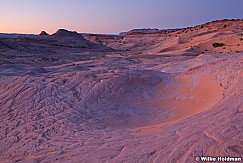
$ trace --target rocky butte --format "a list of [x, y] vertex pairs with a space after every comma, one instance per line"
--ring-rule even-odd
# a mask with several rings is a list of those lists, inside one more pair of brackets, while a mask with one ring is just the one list
[[50, 35], [46, 32], [44, 31], [40, 31], [42, 32], [38, 35], [41, 36], [48, 36]]
[[119, 35], [111, 35], [81, 34], [64, 29], [60, 29], [56, 33], [49, 35], [45, 32], [30, 37], [26, 35], [0, 35], [0, 162], [114, 162], [193, 162], [202, 158], [215, 158], [230, 159], [243, 158], [242, 141], [243, 117], [243, 20], [219, 20], [196, 26], [166, 31], [133, 31]]

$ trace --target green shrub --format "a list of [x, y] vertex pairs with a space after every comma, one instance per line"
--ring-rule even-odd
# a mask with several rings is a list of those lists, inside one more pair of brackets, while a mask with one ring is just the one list
[[212, 46], [215, 47], [221, 47], [225, 45], [224, 43], [213, 43]]

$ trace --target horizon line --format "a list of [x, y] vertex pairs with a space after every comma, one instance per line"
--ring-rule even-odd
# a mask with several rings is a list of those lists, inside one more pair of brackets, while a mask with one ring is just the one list
[[[179, 27], [164, 28], [152, 27], [144, 27], [132, 28], [129, 30], [120, 31], [120, 32], [116, 34], [114, 33], [99, 33], [87, 32], [83, 32], [76, 30], [74, 30], [66, 28], [61, 27], [56, 30], [57, 32], [60, 29], [64, 29], [69, 31], [76, 32], [80, 34], [90, 34], [107, 35], [118, 35], [123, 32], [128, 32], [135, 29], [151, 29], [166, 30], [183, 29], [187, 28], [194, 27], [205, 24], [219, 21], [230, 21], [243, 20], [243, 18], [226, 18], [222, 19], [215, 19], [201, 23], [202, 24], [197, 24], [189, 26]], [[38, 33], [23, 33], [11, 32], [7, 33], [3, 32], [3, 34], [0, 30], [0, 34], [19, 35], [38, 35], [43, 31], [44, 31], [49, 34], [50, 33], [45, 31], [47, 30], [42, 30]], [[51, 35], [55, 33], [55, 32], [51, 34], [49, 35]]]

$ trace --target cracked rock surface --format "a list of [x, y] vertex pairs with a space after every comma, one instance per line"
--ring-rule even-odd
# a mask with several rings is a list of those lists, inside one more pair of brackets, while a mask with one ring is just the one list
[[[221, 56], [212, 54], [205, 55], [181, 60], [174, 59], [165, 63], [165, 58], [145, 59], [130, 59], [119, 57], [108, 57], [91, 61], [83, 61], [68, 65], [46, 66], [41, 67], [48, 73], [38, 73], [31, 75], [14, 74], [10, 75], [2, 75], [0, 79], [0, 106], [1, 110], [0, 121], [0, 162], [130, 162], [161, 162], [165, 160], [169, 162], [193, 162], [195, 156], [205, 155], [242, 156], [242, 104], [243, 94], [242, 90], [243, 82], [242, 64], [243, 60], [242, 54], [237, 54]], [[41, 64], [30, 68], [32, 70], [39, 69]], [[80, 66], [88, 69], [85, 71], [78, 71]]]
[[[40, 36], [28, 38], [23, 37], [11, 38], [0, 38], [0, 162], [7, 163], [17, 162], [24, 163], [50, 162], [65, 163], [88, 162], [101, 163], [114, 162], [143, 163], [152, 162], [156, 163], [165, 162], [195, 162], [195, 156], [202, 156], [243, 157], [243, 99], [243, 53], [242, 20], [225, 20], [208, 23], [202, 25], [169, 32], [141, 33], [128, 33], [123, 36], [101, 36], [91, 35], [84, 37], [77, 33], [61, 29], [51, 36], [43, 32]], [[216, 42], [223, 42], [225, 46], [216, 48], [211, 45]]]

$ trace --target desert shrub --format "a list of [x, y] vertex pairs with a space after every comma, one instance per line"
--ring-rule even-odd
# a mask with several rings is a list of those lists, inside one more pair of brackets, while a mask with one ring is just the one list
[[243, 38], [240, 38], [240, 41], [243, 41]]
[[224, 28], [228, 27], [226, 26], [228, 25], [224, 25]]
[[224, 43], [213, 43], [212, 46], [215, 47], [220, 47], [224, 46]]

